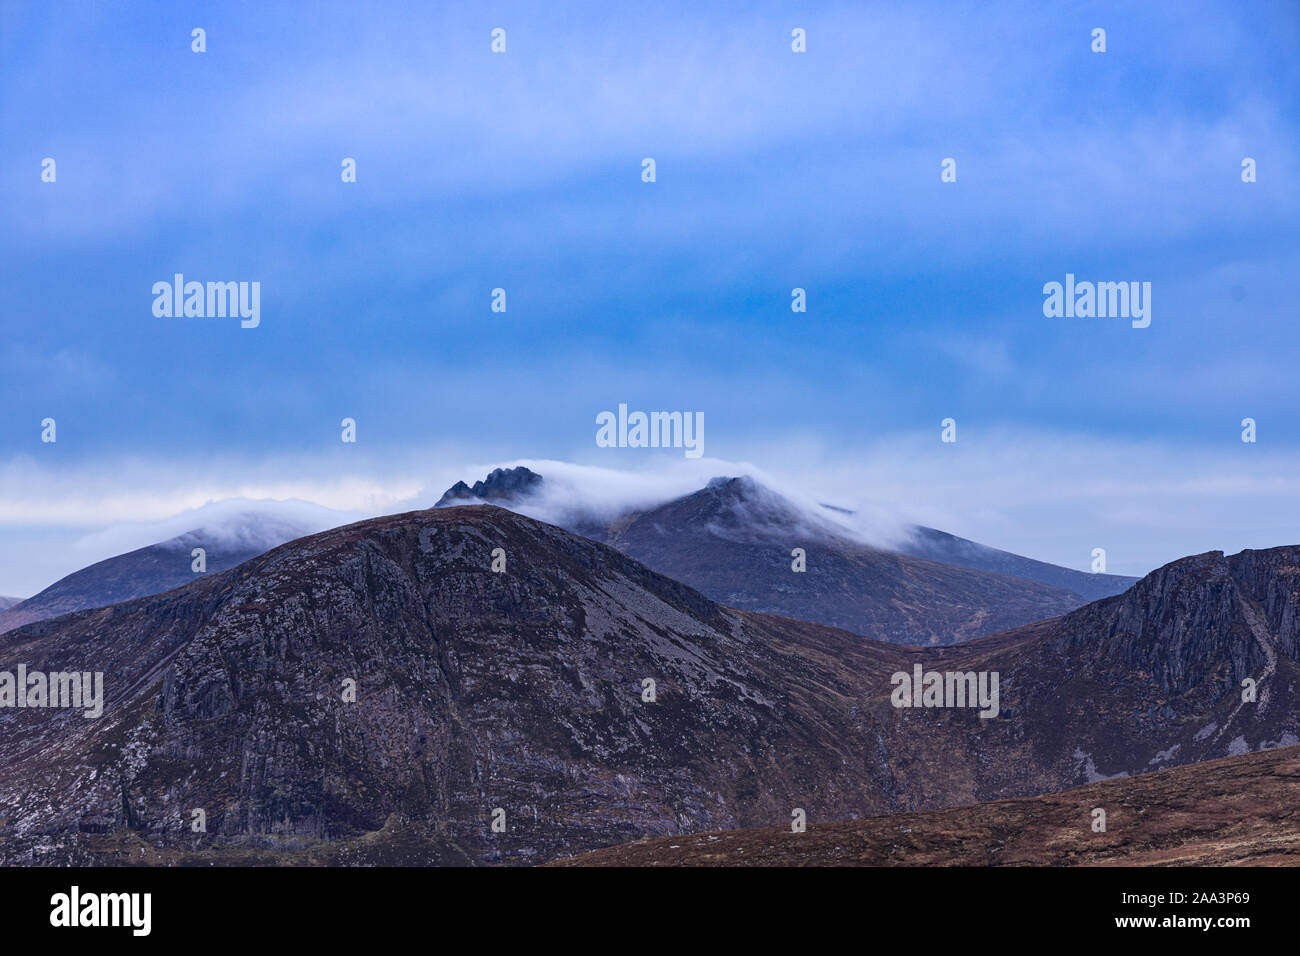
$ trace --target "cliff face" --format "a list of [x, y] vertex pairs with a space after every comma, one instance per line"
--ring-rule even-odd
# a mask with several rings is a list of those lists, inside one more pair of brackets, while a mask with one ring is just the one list
[[1294, 657], [1296, 631], [1297, 567], [1289, 548], [1268, 552], [1244, 552], [1229, 559], [1217, 551], [1176, 561], [1149, 574], [1125, 594], [1090, 605], [1066, 616], [1061, 623], [1062, 637], [1055, 642], [1064, 654], [1091, 646], [1098, 655], [1118, 667], [1151, 674], [1163, 693], [1182, 693], [1210, 679], [1221, 692], [1251, 675], [1258, 677], [1264, 665], [1275, 660], [1282, 641], [1288, 642]]
[[[0, 860], [8, 862], [253, 862], [536, 863], [645, 836], [786, 823], [797, 806], [812, 820], [840, 819], [1046, 792], [1090, 780], [1288, 742], [1295, 727], [1297, 549], [1191, 558], [1162, 569], [1128, 593], [1051, 620], [954, 647], [907, 649], [805, 622], [728, 609], [610, 548], [501, 509], [481, 506], [420, 512], [363, 522], [296, 541], [165, 594], [31, 624], [10, 634], [0, 654], [0, 669], [103, 671], [107, 704], [99, 720], [68, 711], [0, 709]], [[1002, 712], [988, 721], [971, 709], [894, 708], [891, 675], [919, 663], [928, 669], [999, 671]], [[1260, 680], [1259, 702], [1240, 703], [1242, 676]], [[207, 832], [192, 831], [194, 809], [205, 811]], [[505, 571], [491, 570], [497, 548], [504, 552]]]
[[[1051, 776], [1068, 779], [1072, 764], [1076, 783], [1299, 743], [1296, 689], [1300, 682], [1296, 630], [1300, 606], [1300, 548], [1286, 547], [1226, 557], [1219, 551], [1179, 560], [1153, 572], [1124, 594], [1101, 600], [1062, 617], [1011, 633], [1032, 632], [1038, 636], [1016, 654], [1003, 656], [1003, 691], [1012, 723], [1023, 722], [1035, 743], [1036, 762]], [[1245, 701], [1247, 680], [1253, 682], [1253, 700]]]
[[[1124, 594], [1088, 606], [1061, 618], [1050, 646], [1064, 657], [1079, 657], [1092, 649], [1098, 676], [1116, 683], [1127, 675], [1144, 675], [1162, 697], [1200, 695], [1207, 699], [1235, 696], [1234, 718], [1248, 744], [1257, 745], [1263, 739], [1247, 731], [1251, 723], [1265, 729], [1272, 720], [1287, 717], [1277, 709], [1289, 699], [1289, 690], [1277, 690], [1284, 676], [1289, 679], [1300, 645], [1300, 555], [1297, 548], [1280, 548], [1225, 556], [1219, 551], [1179, 560], [1155, 571]], [[1258, 701], [1245, 706], [1240, 699], [1244, 680], [1258, 684]], [[1222, 729], [1208, 739], [1221, 739]]]

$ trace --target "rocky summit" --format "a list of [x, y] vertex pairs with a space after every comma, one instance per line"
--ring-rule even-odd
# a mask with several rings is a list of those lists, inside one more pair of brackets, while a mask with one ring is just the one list
[[[0, 652], [0, 671], [104, 672], [104, 714], [89, 720], [78, 710], [0, 707], [0, 861], [8, 863], [274, 863], [533, 864], [653, 836], [786, 824], [799, 807], [814, 821], [839, 820], [1039, 794], [1097, 780], [1297, 742], [1295, 687], [1300, 686], [1300, 549], [1202, 555], [1163, 567], [1127, 592], [1060, 617], [948, 648], [912, 648], [870, 640], [843, 630], [721, 606], [617, 550], [500, 508], [474, 505], [416, 512], [367, 521], [303, 538], [167, 593], [33, 623], [10, 632]], [[1000, 675], [1000, 708], [990, 719], [970, 707], [897, 707], [896, 678], [915, 669]], [[1246, 679], [1258, 688], [1251, 703], [1242, 701]]]
[[434, 507], [474, 503], [508, 504], [518, 502], [536, 491], [542, 485], [543, 477], [523, 466], [508, 469], [496, 468], [483, 480], [477, 481], [471, 486], [460, 480], [445, 492]]

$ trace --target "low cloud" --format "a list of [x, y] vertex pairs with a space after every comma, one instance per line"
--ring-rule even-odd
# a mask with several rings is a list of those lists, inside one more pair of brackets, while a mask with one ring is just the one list
[[[833, 496], [836, 500], [820, 499], [808, 488], [750, 463], [715, 459], [686, 460], [661, 458], [642, 468], [627, 470], [542, 459], [522, 459], [467, 469], [463, 479], [471, 483], [497, 468], [526, 467], [544, 477], [539, 491], [510, 507], [520, 513], [561, 526], [572, 527], [591, 522], [605, 523], [625, 514], [647, 510], [703, 488], [715, 478], [749, 477], [763, 489], [750, 496], [743, 513], [737, 513], [737, 521], [756, 529], [784, 519], [787, 505], [803, 515], [803, 527], [809, 534], [842, 536], [878, 546], [887, 546], [905, 536], [911, 523], [895, 508], [854, 496]], [[430, 488], [420, 496], [432, 504], [446, 487], [434, 494]]]
[[[962, 422], [957, 445], [938, 442], [938, 431], [899, 433], [849, 448], [795, 433], [774, 434], [766, 443], [750, 443], [756, 459], [781, 463], [771, 471], [744, 460], [641, 457], [636, 468], [532, 458], [505, 460], [441, 452], [370, 462], [357, 458], [350, 472], [333, 460], [270, 460], [259, 463], [99, 463], [76, 469], [51, 469], [28, 462], [0, 467], [0, 593], [25, 596], [90, 563], [202, 527], [235, 545], [272, 547], [294, 537], [377, 515], [431, 507], [457, 479], [473, 483], [497, 467], [527, 466], [545, 478], [541, 493], [518, 507], [522, 513], [565, 527], [647, 509], [702, 488], [714, 477], [748, 476], [798, 506], [812, 526], [881, 547], [897, 542], [917, 523], [1044, 561], [1087, 571], [1093, 547], [1106, 548], [1109, 572], [1138, 575], [1187, 554], [1300, 544], [1300, 453], [1240, 442], [1230, 428], [1219, 445], [1103, 439], [1061, 432], [991, 427]], [[639, 461], [635, 454], [618, 454], [619, 463]], [[762, 507], [749, 520], [767, 520]]]
[[[160, 521], [119, 523], [84, 536], [73, 545], [72, 552], [88, 563], [156, 543], [174, 544], [177, 549], [188, 549], [196, 541], [208, 547], [234, 551], [265, 551], [291, 540], [362, 519], [364, 514], [325, 508], [312, 502], [297, 500], [278, 501], [235, 498], [206, 504]], [[188, 532], [198, 532], [192, 541]]]

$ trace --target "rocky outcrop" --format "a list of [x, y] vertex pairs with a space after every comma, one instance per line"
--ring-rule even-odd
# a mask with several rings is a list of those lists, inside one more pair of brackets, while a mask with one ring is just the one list
[[472, 487], [461, 481], [457, 482], [443, 494], [434, 507], [481, 503], [504, 504], [516, 503], [535, 493], [543, 483], [543, 477], [523, 466], [508, 469], [494, 469], [485, 480], [476, 481]]

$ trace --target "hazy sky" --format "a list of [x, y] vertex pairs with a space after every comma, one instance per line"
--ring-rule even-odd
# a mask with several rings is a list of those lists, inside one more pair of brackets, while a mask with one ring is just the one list
[[[682, 451], [596, 448], [596, 414], [617, 408], [703, 412], [707, 428], [699, 477], [750, 465], [824, 500], [871, 502], [997, 546], [1083, 569], [1099, 545], [1117, 573], [1139, 573], [1189, 552], [1300, 543], [1300, 427], [1297, 396], [1300, 282], [1300, 4], [1281, 3], [1051, 4], [650, 4], [206, 3], [202, 5], [0, 2], [0, 279], [5, 301], [0, 369], [0, 593], [29, 594], [105, 552], [114, 526], [154, 522], [226, 497], [303, 499], [353, 514], [394, 508], [486, 466], [525, 457], [682, 475]], [[179, 272], [196, 281], [260, 281], [261, 326], [242, 330], [237, 319], [155, 318], [151, 286]], [[1151, 327], [1121, 319], [1045, 318], [1042, 286], [1065, 278], [1152, 283]], [[957, 444], [939, 442], [944, 417], [957, 419]], [[343, 417], [357, 420], [358, 443], [339, 441]], [[791, 288], [807, 289], [807, 313], [791, 312]], [[1258, 443], [1241, 442], [1242, 418], [1258, 421]], [[342, 158], [356, 159], [357, 183], [340, 181]], [[42, 419], [57, 420], [57, 443], [41, 443]], [[957, 182], [939, 181], [943, 158], [956, 159]], [[1242, 183], [1242, 158], [1256, 160], [1258, 182]], [[489, 310], [495, 287], [507, 290], [507, 312]], [[807, 53], [791, 52], [793, 28], [806, 30]], [[1093, 28], [1106, 29], [1106, 53], [1091, 52]], [[657, 182], [642, 182], [642, 158], [655, 158]], [[489, 49], [495, 27], [506, 29], [506, 53]], [[191, 52], [193, 28], [206, 30], [206, 53]], [[57, 181], [41, 182], [44, 158], [56, 160]]]

